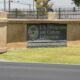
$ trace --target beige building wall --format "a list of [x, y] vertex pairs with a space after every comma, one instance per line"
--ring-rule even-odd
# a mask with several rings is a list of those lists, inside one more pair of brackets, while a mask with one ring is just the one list
[[26, 29], [27, 25], [26, 24], [16, 23], [9, 23], [7, 29], [7, 47], [10, 48], [26, 48], [27, 45], [26, 40]]

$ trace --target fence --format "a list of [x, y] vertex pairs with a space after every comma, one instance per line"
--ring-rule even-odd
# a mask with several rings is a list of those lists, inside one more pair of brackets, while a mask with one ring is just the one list
[[[45, 12], [35, 11], [20, 10], [19, 11], [17, 10], [13, 11], [13, 10], [9, 12], [8, 17], [9, 18], [19, 18], [23, 19], [21, 18], [26, 19], [47, 19], [48, 17], [48, 13], [47, 12], [43, 13]], [[53, 9], [53, 13], [54, 11], [58, 17], [58, 19], [80, 19], [80, 8], [74, 8], [76, 7], [72, 8], [57, 8]]]
[[48, 16], [47, 13], [45, 13], [38, 11], [31, 11], [23, 10], [19, 11], [15, 10], [17, 11], [10, 11], [8, 14], [8, 18], [12, 18], [25, 19], [47, 19]]
[[72, 8], [62, 8], [54, 9], [54, 13], [55, 11], [56, 13], [57, 14], [59, 19], [80, 19], [80, 8], [74, 8], [76, 7]]

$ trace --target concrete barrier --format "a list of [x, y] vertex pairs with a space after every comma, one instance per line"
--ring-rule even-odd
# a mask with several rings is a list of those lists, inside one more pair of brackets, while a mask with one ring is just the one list
[[5, 19], [7, 18], [7, 12], [0, 11], [0, 18]]
[[3, 53], [7, 51], [7, 21], [8, 21], [7, 17], [7, 13], [0, 11], [0, 53]]
[[58, 17], [56, 13], [54, 12], [48, 12], [48, 20], [52, 20], [55, 19], [53, 20], [58, 19]]

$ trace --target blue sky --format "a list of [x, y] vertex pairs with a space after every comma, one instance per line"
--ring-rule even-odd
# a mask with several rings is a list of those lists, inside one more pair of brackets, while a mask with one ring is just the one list
[[[54, 3], [54, 7], [58, 7], [56, 8], [61, 7], [74, 7], [74, 4], [72, 4], [72, 0], [52, 0], [50, 1]], [[17, 4], [19, 3], [15, 4], [17, 3], [11, 3], [11, 8], [31, 8], [33, 7], [29, 5]], [[14, 0], [14, 2], [20, 1], [20, 3], [31, 4], [32, 4], [33, 0]], [[4, 0], [0, 0], [0, 8], [3, 8], [3, 2]], [[7, 6], [8, 8], [8, 3]], [[9, 0], [6, 0], [7, 1]]]

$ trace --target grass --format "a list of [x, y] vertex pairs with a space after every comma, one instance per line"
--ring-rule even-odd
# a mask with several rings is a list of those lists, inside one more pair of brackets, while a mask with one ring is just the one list
[[22, 49], [18, 50], [13, 50], [8, 52], [4, 54], [0, 54], [0, 59], [9, 60], [10, 61], [25, 62], [38, 62], [53, 63], [58, 63], [73, 64], [80, 64], [80, 48], [78, 47], [79, 48], [75, 47], [65, 47], [63, 48], [38, 48], [24, 49], [20, 50]]

